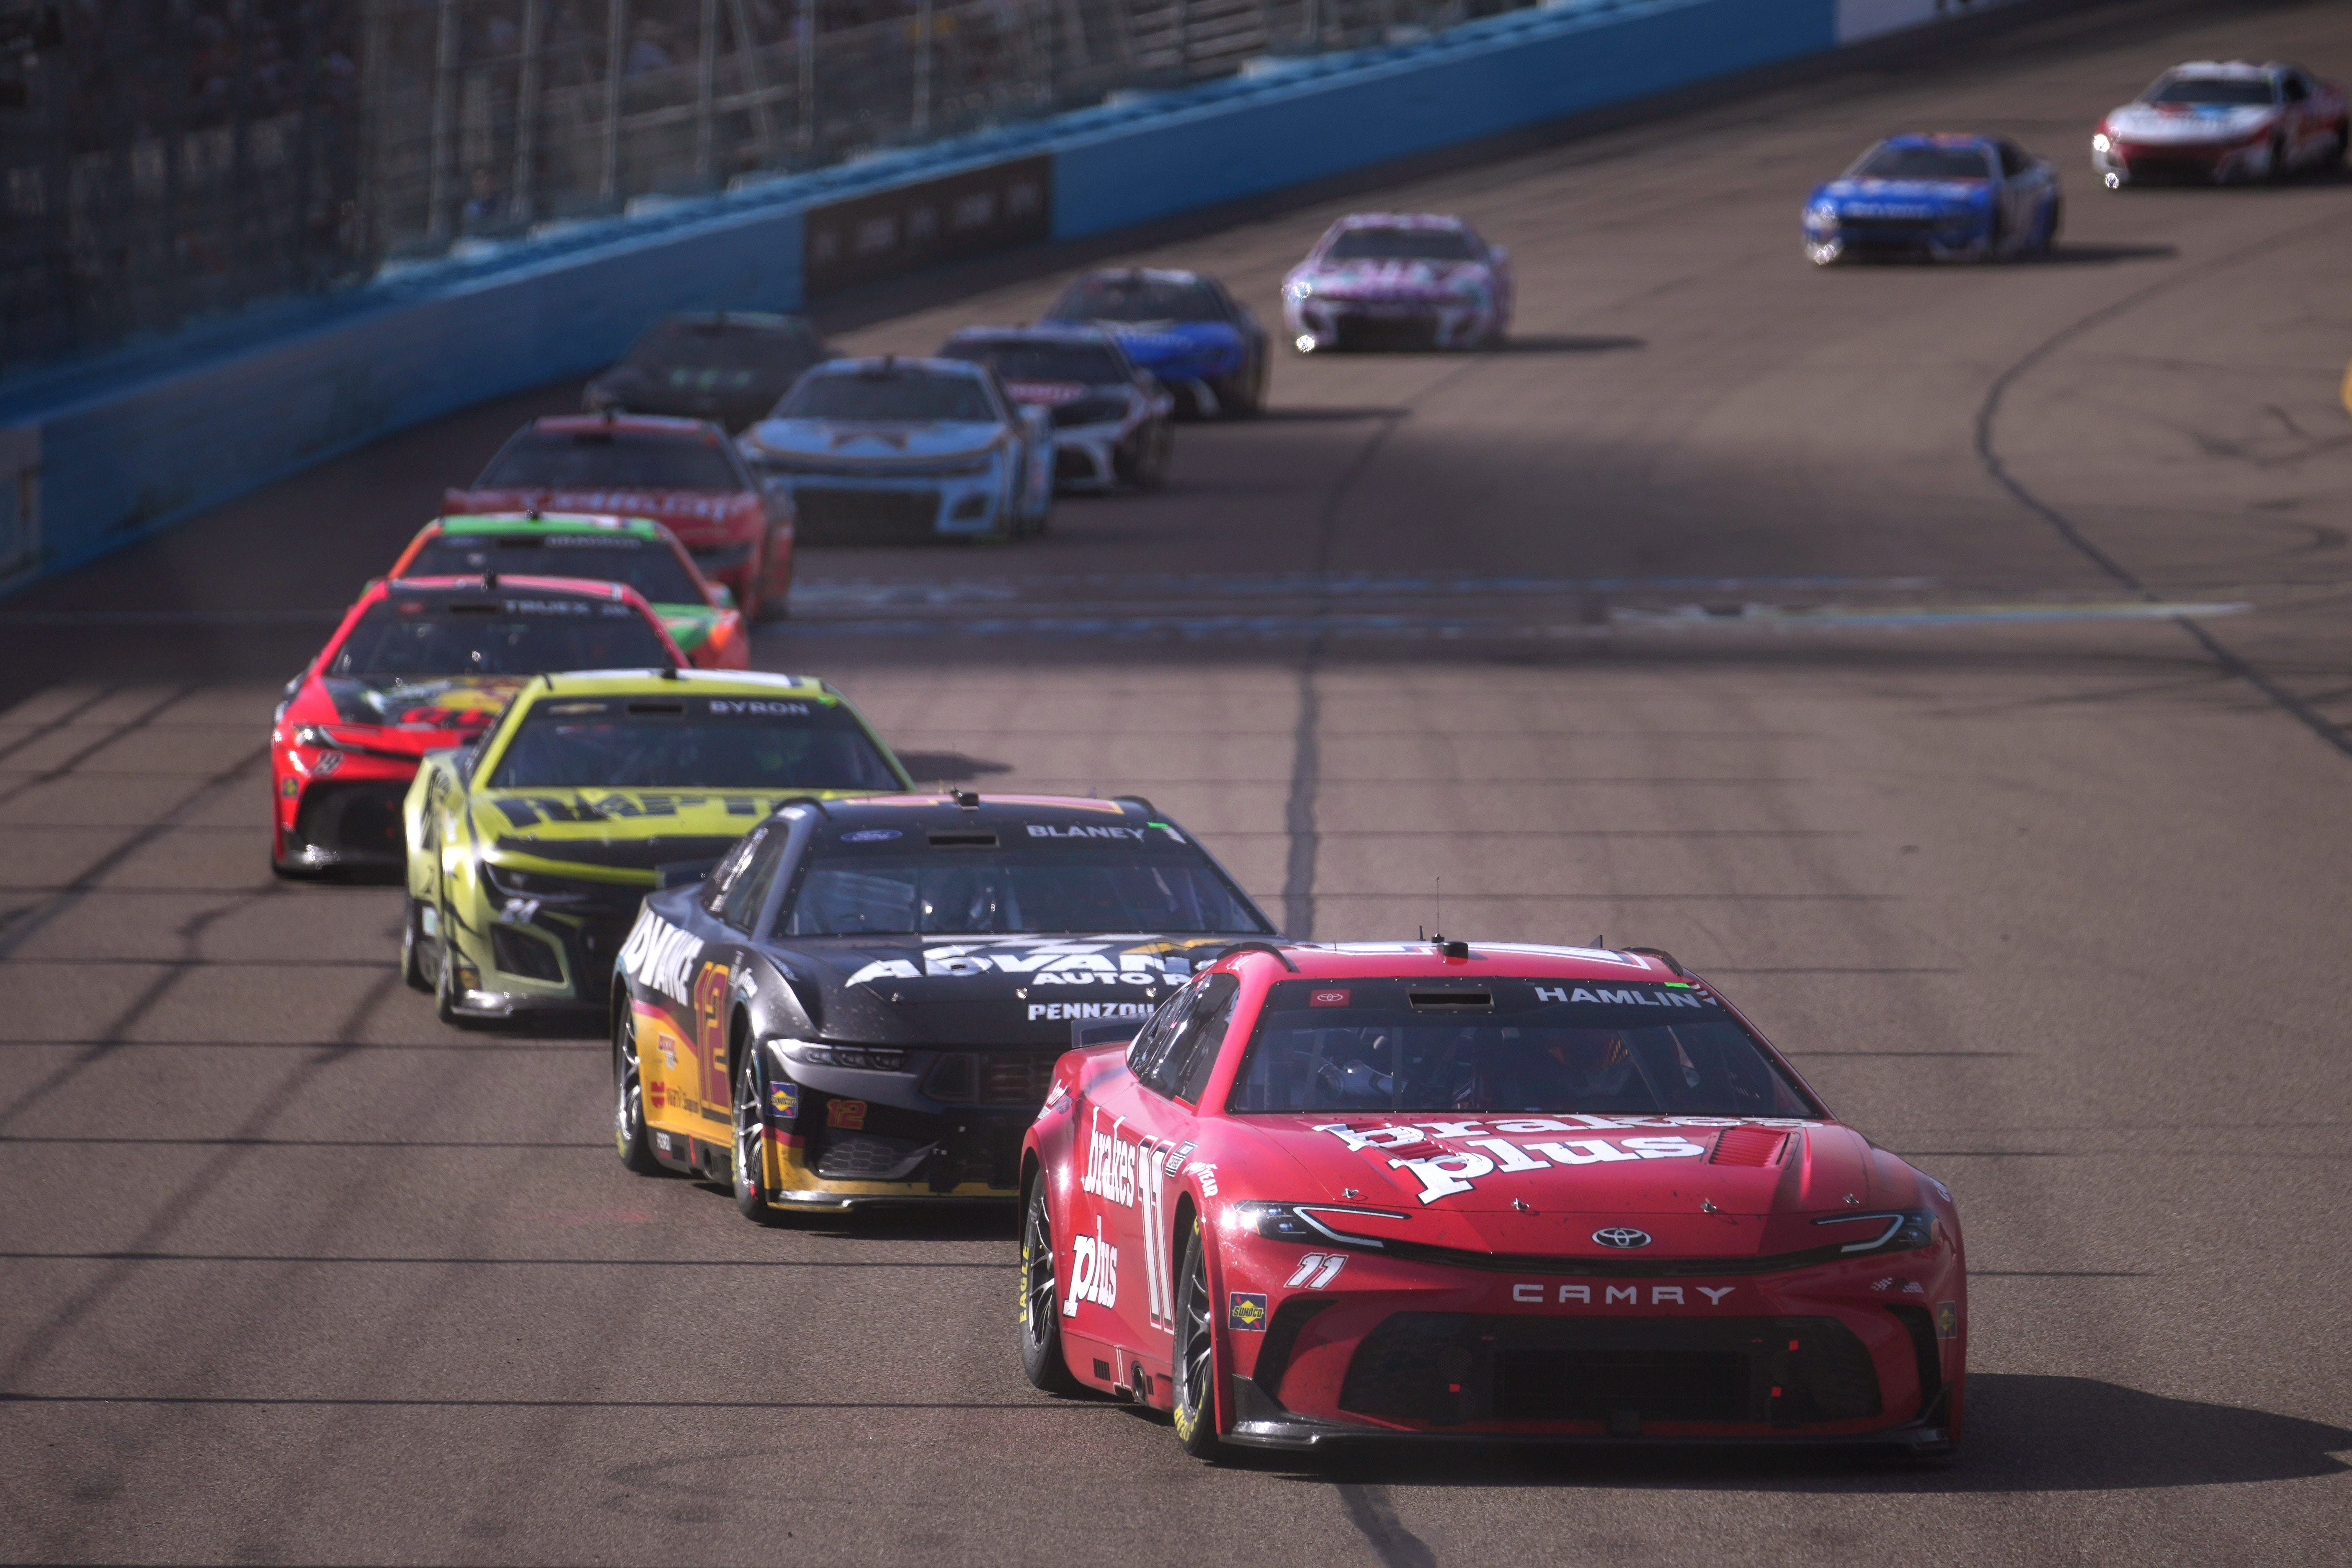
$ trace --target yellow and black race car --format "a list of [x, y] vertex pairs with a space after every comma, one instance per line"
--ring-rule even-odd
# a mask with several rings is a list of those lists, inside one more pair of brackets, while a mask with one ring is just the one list
[[472, 745], [427, 755], [404, 801], [408, 900], [403, 942], [404, 978], [435, 996], [444, 1021], [499, 1018], [530, 1010], [603, 1006], [609, 994], [614, 958], [646, 894], [674, 883], [697, 881], [744, 834], [787, 799], [901, 792], [912, 787], [901, 766], [853, 707], [825, 682], [804, 677], [693, 670], [578, 672], [533, 678], [498, 721]]

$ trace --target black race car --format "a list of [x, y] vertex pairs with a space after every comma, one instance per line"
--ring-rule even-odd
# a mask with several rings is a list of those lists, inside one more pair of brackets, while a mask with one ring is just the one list
[[621, 362], [588, 384], [583, 401], [589, 413], [613, 411], [707, 419], [739, 432], [766, 414], [805, 370], [834, 356], [811, 322], [800, 317], [757, 312], [720, 311], [671, 315], [646, 330]]
[[732, 1184], [742, 1213], [766, 1224], [791, 1211], [840, 1210], [865, 1204], [1017, 1198], [1022, 1140], [1043, 1102], [1055, 1063], [1087, 1023], [1124, 1020], [1130, 1030], [1202, 965], [1238, 942], [1269, 938], [1274, 926], [1201, 845], [1142, 801], [955, 794], [784, 802], [699, 881], [648, 895], [617, 959], [611, 1002], [616, 1143], [624, 1163], [643, 1174], [671, 1168]]

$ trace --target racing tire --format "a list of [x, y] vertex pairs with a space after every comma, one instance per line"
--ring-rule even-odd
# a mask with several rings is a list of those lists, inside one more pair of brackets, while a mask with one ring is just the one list
[[438, 958], [433, 990], [436, 1017], [446, 1026], [462, 1029], [476, 1028], [478, 1021], [458, 1012], [457, 1006], [457, 989], [454, 944], [448, 913], [446, 905], [439, 910], [440, 936], [436, 942]]
[[2272, 184], [2284, 183], [2292, 177], [2293, 172], [2286, 142], [2284, 136], [2278, 136], [2271, 142], [2265, 174], [2266, 180]]
[[404, 983], [412, 990], [429, 994], [435, 992], [434, 979], [426, 972], [424, 962], [424, 938], [422, 931], [423, 907], [413, 897], [404, 900], [404, 916], [401, 952], [401, 973]]
[[2053, 195], [2045, 222], [2042, 226], [2035, 247], [2036, 256], [2046, 259], [2054, 254], [2063, 227], [2064, 205], [2063, 197]]
[[[772, 567], [764, 585], [760, 613], [756, 619], [757, 623], [772, 623], [788, 618], [790, 614], [790, 594], [796, 569], [796, 556], [788, 558], [780, 582], [774, 581]], [[755, 617], [746, 614], [746, 626], [755, 624]]]
[[1240, 374], [1215, 385], [1215, 390], [1222, 416], [1230, 418], [1246, 418], [1255, 416], [1263, 410], [1267, 375], [1265, 359], [1262, 353], [1253, 351], [1250, 361]]
[[732, 1111], [730, 1173], [736, 1207], [744, 1217], [766, 1227], [782, 1224], [782, 1216], [770, 1205], [764, 1168], [766, 1125], [763, 1107], [764, 1076], [757, 1046], [746, 1041], [748, 1059], [736, 1076]]
[[1175, 1308], [1177, 1339], [1173, 1364], [1171, 1412], [1176, 1438], [1187, 1453], [1197, 1459], [1219, 1458], [1224, 1448], [1218, 1437], [1217, 1367], [1213, 1304], [1210, 1295], [1202, 1228], [1196, 1215], [1190, 1227], [1178, 1276]]
[[652, 1152], [644, 1111], [643, 1089], [636, 1048], [634, 1015], [625, 997], [616, 1010], [614, 1029], [614, 1125], [617, 1152], [625, 1168], [639, 1175], [656, 1175], [665, 1169]]
[[761, 571], [745, 574], [743, 592], [737, 602], [745, 626], [758, 625], [768, 615], [764, 579], [764, 563]]
[[1113, 461], [1116, 477], [1123, 483], [1139, 491], [1154, 491], [1164, 487], [1172, 443], [1172, 432], [1163, 421], [1139, 442], [1133, 453], [1115, 452]]
[[1054, 1240], [1045, 1180], [1042, 1172], [1034, 1178], [1024, 1213], [1019, 1277], [1021, 1358], [1024, 1375], [1034, 1387], [1050, 1394], [1070, 1396], [1088, 1392], [1068, 1369], [1058, 1330], [1060, 1306]]
[[2334, 141], [2333, 150], [2319, 166], [2325, 172], [2339, 171], [2345, 163], [2348, 152], [2352, 152], [2352, 119], [2340, 125]]

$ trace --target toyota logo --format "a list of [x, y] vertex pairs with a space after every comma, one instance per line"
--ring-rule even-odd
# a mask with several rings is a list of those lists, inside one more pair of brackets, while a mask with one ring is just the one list
[[1597, 1243], [1605, 1247], [1622, 1249], [1644, 1247], [1651, 1243], [1653, 1237], [1647, 1233], [1639, 1229], [1620, 1226], [1603, 1228], [1593, 1233], [1592, 1239]]

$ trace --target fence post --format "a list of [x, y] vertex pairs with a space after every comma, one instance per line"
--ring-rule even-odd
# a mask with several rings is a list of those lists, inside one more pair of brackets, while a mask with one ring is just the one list
[[816, 82], [817, 19], [815, 0], [800, 0], [795, 26], [795, 37], [798, 74], [797, 107], [799, 122], [798, 134], [799, 148], [803, 160], [814, 160], [816, 137], [815, 99]]
[[715, 148], [715, 100], [719, 25], [718, 0], [702, 0], [700, 10], [700, 30], [696, 102], [696, 177], [698, 184], [706, 189], [716, 184]]
[[914, 87], [911, 133], [917, 141], [928, 136], [931, 113], [932, 84], [932, 47], [933, 0], [918, 0], [915, 27]]
[[[355, 214], [360, 228], [352, 242], [358, 257], [372, 259], [383, 254], [390, 234], [387, 184], [394, 140], [390, 121], [391, 80], [389, 0], [366, 0], [362, 21], [359, 79], [361, 105], [358, 142], [359, 171]], [[176, 207], [178, 148], [176, 135], [167, 129], [163, 134], [165, 160], [166, 213]]]
[[515, 161], [509, 212], [514, 222], [528, 223], [533, 218], [542, 66], [545, 0], [523, 0], [521, 53], [518, 81]]
[[427, 233], [435, 240], [447, 239], [451, 227], [451, 191], [455, 149], [455, 100], [459, 44], [459, 0], [439, 0], [436, 31], [435, 82], [430, 132]]
[[1189, 80], [1190, 59], [1189, 0], [1175, 0], [1174, 8], [1175, 47], [1177, 58], [1177, 74], [1180, 81]]
[[772, 165], [776, 160], [772, 106], [766, 95], [763, 76], [758, 62], [757, 45], [745, 0], [730, 0], [731, 16], [737, 42], [737, 53], [745, 89], [751, 101], [754, 132], [762, 167]]
[[607, 209], [618, 205], [620, 180], [620, 123], [627, 37], [627, 0], [607, 0], [607, 37], [603, 162], [599, 203]]

